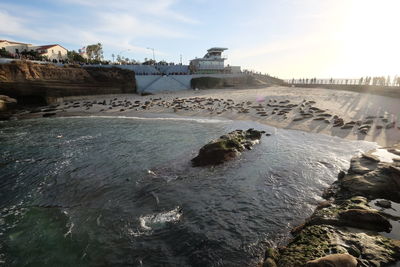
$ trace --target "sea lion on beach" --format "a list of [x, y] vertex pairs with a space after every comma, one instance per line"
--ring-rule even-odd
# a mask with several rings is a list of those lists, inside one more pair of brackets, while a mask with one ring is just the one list
[[314, 260], [308, 261], [305, 266], [308, 267], [357, 267], [358, 263], [357, 259], [353, 256], [349, 254], [332, 254]]

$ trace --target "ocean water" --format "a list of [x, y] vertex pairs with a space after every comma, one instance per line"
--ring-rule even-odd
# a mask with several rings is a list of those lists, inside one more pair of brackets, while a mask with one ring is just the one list
[[[375, 143], [345, 140], [334, 137], [273, 128], [252, 122], [240, 121], [174, 118], [73, 117], [0, 122], [0, 265], [11, 266], [255, 266], [263, 256], [265, 246], [285, 243], [292, 227], [300, 223], [312, 213], [324, 189], [332, 183], [340, 170], [348, 168], [350, 158], [356, 154], [376, 147]], [[202, 145], [232, 130], [251, 127], [269, 132], [253, 150], [244, 152], [238, 159], [216, 167], [192, 168], [190, 162]]]

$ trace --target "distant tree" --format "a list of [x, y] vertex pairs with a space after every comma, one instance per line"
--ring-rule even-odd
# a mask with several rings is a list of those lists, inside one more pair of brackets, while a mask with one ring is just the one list
[[117, 55], [116, 60], [119, 64], [124, 64], [125, 63], [123, 58], [119, 55]]
[[21, 55], [31, 59], [40, 59], [41, 57], [37, 51], [32, 51], [34, 50], [28, 51], [25, 50], [21, 52]]
[[12, 58], [11, 52], [10, 54], [8, 51], [6, 51], [4, 47], [1, 49], [0, 50], [0, 57], [11, 58]]
[[86, 62], [85, 58], [79, 53], [73, 50], [72, 51], [68, 51], [67, 53], [67, 57], [69, 61], [74, 62]]
[[103, 57], [103, 50], [101, 42], [96, 44], [88, 45], [86, 48], [86, 52], [90, 60], [101, 61]]

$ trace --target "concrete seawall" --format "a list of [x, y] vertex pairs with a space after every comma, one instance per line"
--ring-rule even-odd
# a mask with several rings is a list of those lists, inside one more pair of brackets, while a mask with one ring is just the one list
[[[400, 87], [392, 86], [385, 86], [363, 85], [347, 85], [325, 84], [293, 84], [295, 85], [291, 85], [295, 87], [308, 88], [322, 88], [338, 90], [342, 90], [355, 92], [362, 93], [366, 93], [385, 96], [392, 97], [400, 98]], [[287, 86], [291, 86], [289, 83], [289, 85]]]
[[137, 91], [140, 93], [156, 93], [164, 91], [175, 91], [186, 90], [191, 89], [191, 80], [194, 78], [205, 77], [224, 78], [241, 77], [246, 76], [243, 74], [195, 74], [191, 75], [167, 75], [163, 76], [159, 75], [136, 75]]
[[[130, 70], [135, 72], [136, 84], [138, 93], [157, 93], [165, 91], [178, 91], [191, 89], [191, 80], [194, 78], [205, 77], [224, 78], [243, 77], [246, 75], [241, 73], [235, 74], [188, 74], [188, 69], [181, 65], [161, 66], [143, 65], [96, 65], [96, 67], [101, 67], [106, 68], [115, 67], [123, 69]], [[169, 73], [179, 72], [182, 71], [180, 75], [174, 75]], [[166, 72], [166, 76], [162, 74]]]

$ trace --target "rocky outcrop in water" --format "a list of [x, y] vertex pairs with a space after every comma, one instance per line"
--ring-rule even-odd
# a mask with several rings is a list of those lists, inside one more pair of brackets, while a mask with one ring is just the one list
[[4, 64], [0, 64], [0, 94], [4, 94], [12, 97], [18, 99], [19, 104], [38, 104], [42, 105], [52, 101], [53, 99], [66, 96], [105, 94], [136, 93], [136, 87], [134, 72], [117, 68], [82, 67], [74, 65], [57, 66], [53, 64], [38, 64], [27, 61], [15, 61], [15, 62]]
[[[400, 145], [389, 148], [375, 150], [353, 158], [348, 173], [341, 172], [336, 182], [324, 193], [324, 197], [330, 199], [318, 206], [312, 216], [303, 224], [293, 229], [292, 233], [294, 237], [287, 246], [279, 249], [269, 248], [265, 256], [264, 266], [375, 266], [388, 266], [400, 260], [400, 241], [381, 235], [382, 232], [392, 233], [392, 223], [400, 220], [400, 212], [394, 215], [392, 209], [390, 213], [385, 210], [391, 209], [391, 201], [400, 202], [400, 178]], [[379, 210], [370, 205], [372, 201], [376, 201], [376, 206], [382, 207]], [[356, 265], [353, 259], [357, 261]]]
[[17, 104], [17, 100], [13, 98], [9, 97], [5, 95], [0, 95], [0, 121], [3, 120], [8, 120], [10, 119], [12, 115], [12, 111], [11, 110], [16, 107]]
[[193, 166], [197, 166], [216, 165], [235, 158], [242, 152], [246, 149], [251, 150], [254, 144], [258, 143], [264, 131], [258, 131], [253, 129], [249, 129], [246, 131], [240, 130], [236, 130], [225, 135], [224, 135], [217, 139], [212, 141], [201, 148], [198, 155], [191, 160]]
[[4, 95], [0, 95], [0, 112], [8, 110], [11, 108], [15, 107], [17, 103], [17, 100], [8, 96]]

